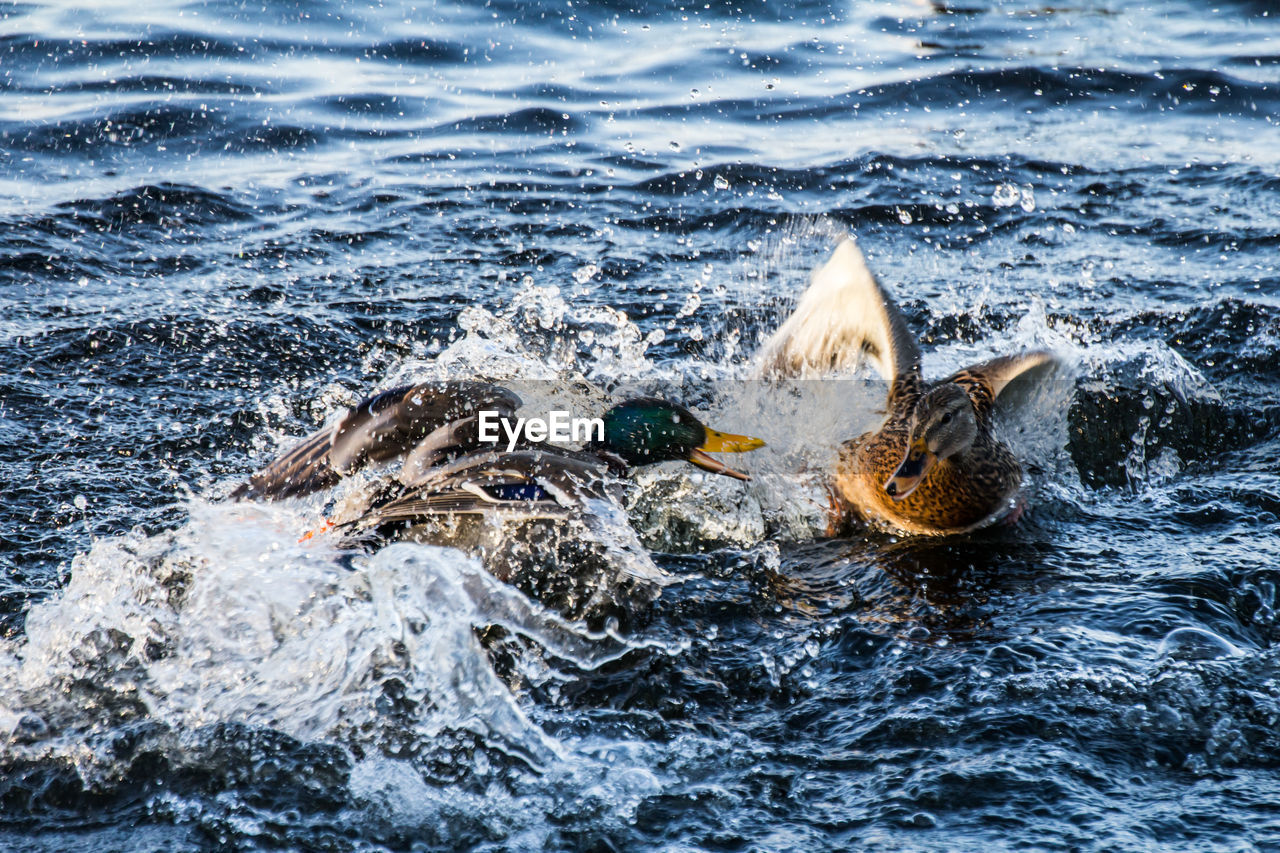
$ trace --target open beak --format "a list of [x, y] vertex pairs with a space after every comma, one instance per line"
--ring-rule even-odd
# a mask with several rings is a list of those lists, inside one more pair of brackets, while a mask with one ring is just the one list
[[748, 452], [765, 446], [765, 442], [761, 439], [749, 436], [724, 433], [707, 428], [706, 437], [702, 446], [691, 451], [688, 457], [689, 462], [707, 471], [745, 481], [751, 480], [749, 475], [731, 468], [713, 457], [709, 456], [707, 452]]
[[902, 461], [893, 474], [884, 484], [885, 491], [895, 502], [906, 499], [920, 484], [928, 474], [937, 461], [937, 456], [928, 450], [923, 439], [917, 439], [911, 443]]

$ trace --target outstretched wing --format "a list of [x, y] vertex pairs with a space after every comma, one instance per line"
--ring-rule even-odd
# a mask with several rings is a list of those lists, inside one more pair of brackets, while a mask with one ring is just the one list
[[[474, 415], [483, 410], [497, 411], [500, 417], [509, 417], [522, 403], [514, 393], [497, 385], [475, 382], [433, 382], [395, 388], [368, 398], [342, 415], [336, 424], [316, 432], [292, 450], [278, 458], [231, 493], [231, 498], [278, 500], [312, 493], [331, 486], [368, 463], [386, 461], [406, 454], [421, 441], [457, 421], [468, 421], [474, 426]], [[435, 450], [447, 439], [462, 440], [465, 432], [441, 434]]]
[[1015, 397], [1018, 386], [1039, 381], [1057, 366], [1057, 359], [1049, 351], [1032, 351], [1011, 356], [1002, 356], [964, 368], [943, 381], [962, 385], [968, 393], [980, 415], [988, 415], [1003, 392]]
[[852, 239], [845, 237], [826, 264], [817, 271], [791, 316], [764, 344], [759, 355], [759, 374], [767, 378], [800, 376], [809, 372], [826, 373], [852, 368], [865, 351], [874, 358], [879, 372], [885, 379], [896, 380], [914, 377], [917, 381], [920, 373], [920, 351], [896, 305], [868, 268], [861, 252]]

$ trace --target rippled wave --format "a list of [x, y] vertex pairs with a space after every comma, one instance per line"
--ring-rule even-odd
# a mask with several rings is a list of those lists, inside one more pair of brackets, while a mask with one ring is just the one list
[[[19, 3], [0, 12], [0, 287], [0, 471], [10, 488], [0, 510], [0, 845], [17, 849], [201, 848], [452, 849], [1264, 849], [1275, 845], [1278, 596], [1280, 349], [1276, 14], [1267, 4], [1128, 6], [895, 2], [735, 3], [447, 3], [424, 7], [200, 3], [162, 11], [126, 4]], [[595, 404], [609, 394], [661, 390], [759, 428], [772, 444], [750, 487], [702, 483], [665, 467], [639, 475], [627, 511], [671, 587], [619, 637], [575, 626], [449, 551], [409, 545], [371, 555], [299, 546], [295, 536], [324, 510], [317, 502], [248, 518], [214, 501], [263, 460], [372, 390], [416, 378], [485, 375]], [[934, 376], [1013, 347], [1052, 347], [1067, 366], [1041, 399], [1003, 427], [1027, 464], [1030, 510], [1019, 525], [946, 540], [899, 539], [876, 531], [825, 539], [821, 473], [839, 443], [875, 420], [875, 383], [836, 381], [778, 392], [744, 381], [755, 346], [785, 314], [834, 239], [851, 230], [900, 302]]]

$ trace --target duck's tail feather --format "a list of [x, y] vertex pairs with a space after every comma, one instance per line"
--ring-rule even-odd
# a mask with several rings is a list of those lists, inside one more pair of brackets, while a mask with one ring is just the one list
[[815, 275], [792, 314], [762, 346], [757, 357], [756, 373], [763, 378], [787, 378], [847, 371], [855, 367], [864, 351], [871, 355], [880, 374], [888, 380], [919, 373], [920, 351], [896, 305], [868, 268], [861, 252], [851, 238], [845, 238]]
[[273, 501], [306, 495], [335, 485], [340, 479], [340, 474], [331, 467], [329, 455], [332, 428], [326, 428], [313, 433], [294, 448], [274, 461], [236, 488], [229, 496], [229, 500], [262, 500]]

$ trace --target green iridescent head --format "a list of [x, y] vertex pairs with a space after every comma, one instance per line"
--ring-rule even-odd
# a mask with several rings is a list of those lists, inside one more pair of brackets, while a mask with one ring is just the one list
[[594, 447], [614, 453], [631, 465], [644, 465], [667, 461], [684, 460], [712, 472], [744, 480], [750, 480], [748, 475], [730, 468], [707, 454], [707, 452], [745, 452], [764, 446], [761, 438], [723, 433], [707, 428], [686, 407], [658, 398], [631, 398], [613, 407], [603, 415], [604, 439]]

